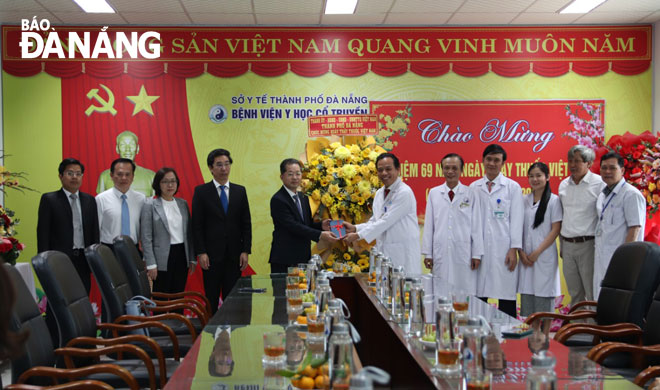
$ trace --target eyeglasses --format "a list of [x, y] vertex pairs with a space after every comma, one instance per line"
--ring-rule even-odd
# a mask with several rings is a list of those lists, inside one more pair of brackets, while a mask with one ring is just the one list
[[79, 171], [65, 171], [64, 174], [69, 177], [83, 177], [83, 173]]
[[284, 174], [288, 177], [301, 177], [302, 175], [302, 173], [300, 172], [288, 172]]
[[159, 183], [166, 185], [170, 185], [177, 184], [177, 180], [163, 180]]
[[226, 167], [224, 168], [226, 168], [231, 166], [231, 163], [227, 162], [223, 163], [215, 163], [214, 166], [220, 168]]

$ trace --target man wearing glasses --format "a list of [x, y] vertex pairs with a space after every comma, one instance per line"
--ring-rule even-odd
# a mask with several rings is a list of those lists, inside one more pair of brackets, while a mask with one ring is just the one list
[[99, 228], [96, 203], [93, 196], [79, 191], [83, 179], [84, 165], [75, 158], [66, 158], [59, 165], [59, 176], [62, 186], [60, 190], [43, 194], [41, 198], [38, 213], [37, 238], [38, 252], [50, 250], [58, 250], [68, 255], [89, 294], [90, 288], [90, 271], [84, 255], [84, 248], [99, 241]]
[[252, 233], [249, 205], [245, 187], [229, 181], [232, 159], [228, 150], [215, 148], [207, 157], [207, 164], [213, 177], [211, 182], [200, 185], [195, 188], [192, 203], [192, 227], [195, 253], [202, 269], [205, 293], [211, 304], [213, 314], [217, 311], [220, 293], [224, 298], [228, 295], [243, 271], [248, 265], [248, 257], [251, 250]]
[[302, 163], [298, 160], [289, 158], [282, 161], [280, 165], [280, 178], [283, 184], [279, 191], [274, 194], [270, 201], [270, 209], [274, 227], [270, 256], [271, 273], [287, 273], [287, 267], [307, 262], [311, 256], [310, 241], [323, 241], [330, 244], [339, 240], [330, 230], [330, 219], [322, 222], [313, 222], [309, 200], [302, 192], [298, 191], [302, 178]]

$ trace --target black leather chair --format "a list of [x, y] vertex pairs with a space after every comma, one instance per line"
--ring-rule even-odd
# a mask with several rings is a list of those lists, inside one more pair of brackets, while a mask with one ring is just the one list
[[[67, 379], [93, 378], [115, 386], [128, 386], [133, 389], [140, 389], [140, 384], [136, 381], [137, 371], [131, 373], [127, 368], [112, 364], [98, 364], [77, 368], [73, 366], [72, 357], [96, 358], [111, 353], [121, 352], [133, 354], [142, 359], [136, 364], [149, 366], [152, 376], [150, 381], [149, 376], [143, 377], [143, 382], [152, 389], [156, 388], [153, 363], [144, 351], [132, 345], [125, 345], [118, 341], [101, 348], [95, 348], [98, 344], [94, 339], [80, 340], [79, 345], [83, 344], [88, 348], [79, 348], [67, 347], [54, 350], [51, 338], [44, 319], [37, 305], [18, 271], [13, 267], [6, 264], [3, 266], [7, 272], [16, 292], [16, 301], [13, 307], [9, 321], [9, 328], [16, 333], [28, 332], [29, 336], [25, 342], [23, 354], [12, 359], [12, 382], [22, 385], [52, 385], [57, 383], [57, 379]], [[63, 358], [67, 368], [55, 368], [56, 361], [58, 356]], [[81, 290], [85, 292], [82, 283], [79, 279]], [[143, 374], [148, 371], [142, 368]]]
[[[146, 317], [125, 315], [125, 303], [134, 296], [128, 282], [126, 274], [110, 249], [102, 244], [94, 244], [85, 249], [85, 256], [101, 291], [103, 303], [110, 323], [123, 323], [132, 321], [143, 322], [147, 321], [151, 323], [158, 321], [160, 329], [164, 329], [171, 336], [156, 336], [152, 337], [162, 349], [164, 356], [178, 360], [181, 354], [185, 355], [192, 345], [197, 334], [191, 322], [181, 314], [173, 313], [167, 313]], [[185, 324], [189, 331], [189, 335], [175, 335], [172, 329], [162, 323], [163, 320], [176, 320]], [[165, 311], [173, 309], [185, 309], [186, 305], [170, 305]], [[158, 311], [157, 307], [149, 310]], [[118, 334], [116, 329], [114, 335]]]
[[[572, 312], [566, 315], [555, 313], [535, 313], [527, 318], [526, 322], [530, 324], [543, 318], [558, 318], [564, 320], [564, 324], [556, 334], [555, 339], [570, 346], [575, 335], [587, 333], [594, 336], [589, 344], [596, 344], [600, 341], [600, 337], [612, 337], [605, 334], [597, 333], [603, 330], [630, 328], [622, 323], [630, 323], [642, 328], [654, 294], [660, 283], [660, 246], [654, 243], [646, 242], [634, 242], [620, 245], [613, 255], [601, 285], [601, 291], [597, 301], [586, 301], [575, 304]], [[580, 323], [567, 323], [572, 320], [590, 318], [596, 320], [596, 325]], [[596, 305], [596, 310], [583, 310], [584, 306]], [[622, 334], [618, 337], [627, 337], [629, 341], [631, 334]], [[593, 331], [587, 332], [587, 328]]]
[[[150, 286], [146, 269], [146, 264], [140, 256], [132, 239], [128, 236], [119, 236], [114, 239], [113, 246], [113, 252], [124, 270], [131, 289], [134, 295], [141, 295], [151, 299], [158, 305], [164, 307], [172, 305], [181, 304], [186, 305], [190, 311], [198, 316], [190, 319], [197, 333], [200, 333], [208, 321], [210, 314], [210, 304], [207, 298], [198, 292], [190, 291], [169, 294], [169, 293], [152, 292]], [[189, 332], [186, 326], [179, 321], [167, 320], [163, 321], [174, 330], [176, 334], [188, 334]], [[170, 310], [161, 308], [160, 312]], [[194, 297], [197, 299], [187, 298], [187, 297]], [[155, 334], [159, 334], [157, 329]]]

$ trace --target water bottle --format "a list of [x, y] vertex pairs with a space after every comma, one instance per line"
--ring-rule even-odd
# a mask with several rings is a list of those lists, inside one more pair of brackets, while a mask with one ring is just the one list
[[384, 258], [383, 254], [379, 251], [376, 255], [375, 259], [375, 263], [374, 265], [376, 294], [379, 298], [380, 297], [381, 291], [381, 268], [382, 262]]
[[454, 326], [454, 318], [455, 312], [453, 308], [451, 299], [447, 297], [440, 297], [437, 299], [436, 316], [436, 339], [437, 349], [447, 349], [450, 347], [449, 342], [454, 339], [456, 334]]
[[328, 305], [329, 300], [332, 299], [332, 291], [329, 284], [329, 280], [326, 278], [318, 278], [317, 281], [317, 286], [315, 299], [317, 306], [317, 314], [326, 312]]
[[409, 331], [412, 336], [417, 338], [421, 337], [425, 320], [423, 303], [424, 291], [422, 284], [421, 278], [413, 278], [409, 301], [410, 301], [409, 320]]
[[316, 288], [318, 269], [316, 262], [312, 259], [308, 262], [307, 271], [307, 282], [308, 292], [315, 292]]
[[527, 376], [526, 385], [526, 390], [555, 390], [556, 388], [557, 377], [554, 369], [556, 361], [550, 352], [546, 351], [540, 351], [532, 356], [531, 362], [532, 364]]
[[404, 318], [405, 302], [404, 282], [405, 284], [405, 275], [403, 266], [397, 266], [393, 268], [392, 275], [390, 280], [391, 302], [390, 310], [393, 317], [400, 323]]
[[391, 292], [390, 289], [390, 282], [392, 270], [392, 263], [389, 258], [385, 257], [381, 263], [381, 290], [380, 297], [383, 304], [387, 307], [390, 305]]
[[331, 388], [338, 388], [345, 389], [349, 387], [351, 374], [354, 372], [353, 351], [353, 347], [352, 340], [348, 331], [348, 325], [345, 321], [335, 325], [332, 330], [332, 334], [329, 340], [329, 372]]
[[366, 366], [356, 374], [351, 377], [350, 384], [350, 390], [373, 390], [373, 383], [374, 381], [380, 384], [386, 385], [390, 380], [390, 375], [383, 370], [376, 367], [370, 366]]
[[350, 313], [344, 301], [339, 298], [333, 298], [328, 301], [328, 307], [326, 311], [326, 329], [331, 330], [337, 324], [342, 322], [346, 319], [350, 318]]
[[478, 318], [470, 318], [467, 320], [467, 324], [463, 329], [463, 350], [462, 352], [464, 372], [476, 372], [484, 369], [482, 352], [483, 346], [483, 337], [487, 336], [488, 332], [482, 327], [482, 321]]
[[368, 277], [369, 285], [374, 287], [376, 279], [375, 266], [376, 259], [378, 252], [374, 246], [370, 251], [369, 254], [369, 272]]

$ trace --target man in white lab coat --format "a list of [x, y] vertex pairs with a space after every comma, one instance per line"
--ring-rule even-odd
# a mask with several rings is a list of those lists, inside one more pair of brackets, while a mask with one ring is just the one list
[[609, 152], [601, 157], [600, 166], [602, 180], [607, 184], [598, 197], [596, 205], [598, 219], [596, 227], [594, 272], [593, 289], [594, 299], [598, 299], [600, 288], [600, 284], [604, 277], [612, 256], [616, 249], [623, 243], [638, 241], [643, 241], [644, 230], [646, 217], [646, 200], [638, 189], [626, 182], [624, 178], [624, 159], [615, 152]]
[[483, 253], [483, 230], [481, 210], [478, 196], [475, 191], [460, 182], [464, 163], [461, 156], [454, 153], [449, 153], [441, 161], [443, 175], [446, 179], [445, 183], [430, 190], [427, 201], [422, 246], [425, 266], [432, 269], [433, 276], [445, 279], [470, 295], [475, 295], [477, 291], [477, 273]]
[[368, 222], [356, 225], [344, 222], [348, 234], [345, 238], [347, 243], [351, 244], [360, 239], [370, 242], [376, 239], [376, 248], [390, 258], [395, 266], [399, 265], [403, 266], [406, 274], [421, 274], [421, 260], [420, 239], [416, 208], [416, 200], [411, 188], [399, 178], [400, 166], [398, 158], [393, 153], [381, 153], [376, 160], [376, 166], [379, 179], [385, 185], [376, 192], [373, 204], [373, 214]]
[[518, 274], [517, 269], [517, 250], [522, 248], [523, 212], [523, 199], [520, 185], [514, 181], [504, 176], [501, 172], [507, 157], [506, 151], [499, 144], [489, 144], [482, 153], [485, 176], [469, 185], [478, 194], [483, 218], [484, 254], [478, 275], [477, 295], [483, 299], [496, 297], [499, 301], [499, 309], [511, 316], [516, 317], [516, 299]]

